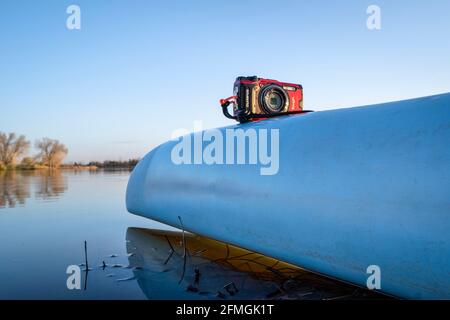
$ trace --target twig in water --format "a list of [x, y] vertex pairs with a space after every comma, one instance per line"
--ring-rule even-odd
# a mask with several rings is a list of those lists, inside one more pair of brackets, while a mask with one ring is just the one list
[[88, 269], [86, 269], [85, 272], [85, 276], [84, 287], [84, 291], [88, 290], [87, 289], [88, 275]]
[[229, 283], [223, 287], [228, 293], [232, 296], [239, 291], [236, 286], [234, 282], [231, 282]]
[[170, 247], [170, 248], [174, 253], [175, 251], [175, 250], [172, 245], [168, 237], [166, 236], [168, 235], [164, 235], [164, 236], [166, 239]]
[[164, 265], [166, 265], [173, 255], [174, 253], [174, 251], [172, 250], [167, 258], [164, 263]]
[[183, 267], [181, 279], [179, 280], [179, 284], [181, 283], [184, 278], [186, 269], [186, 261], [187, 257], [186, 252], [186, 245], [184, 228], [181, 217], [179, 215], [178, 218], [179, 219], [182, 231], [183, 250]]
[[87, 242], [85, 239], [84, 244], [85, 260], [86, 270], [88, 270], [89, 269], [87, 255]]
[[181, 217], [179, 215], [178, 218], [179, 219], [182, 231], [182, 235], [183, 249], [183, 257], [186, 256], [186, 248], [185, 233], [184, 228]]
[[173, 255], [175, 252], [176, 254], [176, 252], [171, 243], [169, 237], [168, 239], [167, 235], [164, 235], [164, 236], [168, 243], [170, 248], [170, 251], [169, 255], [165, 261], [164, 264], [165, 265], [167, 264]]
[[87, 288], [88, 274], [89, 268], [87, 254], [87, 242], [85, 239], [84, 244], [85, 260], [85, 266], [86, 266], [85, 270], [85, 274], [84, 289], [85, 291]]

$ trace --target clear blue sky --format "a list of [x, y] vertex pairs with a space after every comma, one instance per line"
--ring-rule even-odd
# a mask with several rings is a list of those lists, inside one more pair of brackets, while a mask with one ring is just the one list
[[[231, 95], [234, 78], [239, 75], [254, 75], [303, 84], [305, 92], [305, 108], [319, 110], [361, 105], [428, 95], [450, 91], [450, 0], [418, 1], [311, 1], [258, 1], [248, 0], [196, 1], [79, 0], [75, 1], [51, 0], [29, 1], [1, 0], [0, 8], [0, 131], [23, 133], [31, 140], [45, 136], [61, 140], [70, 148], [68, 161], [82, 161], [139, 157], [158, 144], [168, 140], [173, 130], [181, 128], [192, 129], [193, 120], [203, 120], [205, 127], [216, 127], [233, 123], [221, 115], [217, 99]], [[379, 32], [366, 29], [366, 9], [371, 3], [381, 7], [382, 28]], [[75, 3], [81, 7], [81, 30], [67, 30], [66, 25], [66, 7]]]

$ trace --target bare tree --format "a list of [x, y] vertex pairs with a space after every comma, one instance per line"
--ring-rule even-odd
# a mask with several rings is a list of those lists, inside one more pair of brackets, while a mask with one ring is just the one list
[[36, 141], [36, 146], [41, 152], [36, 156], [42, 163], [50, 167], [55, 167], [59, 166], [64, 158], [68, 154], [68, 150], [65, 145], [61, 143], [57, 140], [46, 138], [41, 139]]
[[30, 145], [30, 142], [26, 140], [25, 136], [21, 135], [17, 137], [15, 133], [11, 133], [7, 134], [0, 131], [0, 162], [7, 166], [8, 165], [15, 164], [18, 158], [26, 153]]
[[26, 157], [22, 158], [22, 159], [20, 164], [25, 167], [30, 167], [28, 168], [33, 167], [36, 163], [36, 159], [33, 157]]

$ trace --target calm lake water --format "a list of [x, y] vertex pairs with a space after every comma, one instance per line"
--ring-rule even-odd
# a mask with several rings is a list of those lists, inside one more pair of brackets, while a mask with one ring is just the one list
[[[155, 222], [129, 214], [125, 208], [124, 198], [129, 172], [81, 171], [56, 171], [52, 172], [42, 171], [29, 172], [19, 171], [15, 172], [0, 172], [0, 245], [0, 299], [92, 299], [144, 299], [145, 295], [135, 280], [119, 281], [133, 276], [133, 270], [118, 266], [128, 266], [126, 236], [128, 227], [161, 228], [169, 228]], [[66, 284], [67, 277], [66, 270], [69, 265], [77, 265], [84, 262], [84, 240], [88, 243], [88, 261], [92, 269], [88, 274], [87, 290], [68, 290]], [[104, 261], [109, 265], [118, 265], [114, 268], [109, 267], [104, 270], [98, 268]]]
[[[286, 298], [307, 299], [320, 299], [341, 297], [370, 298], [377, 295], [323, 278], [259, 255], [215, 241], [187, 234], [154, 221], [129, 214], [125, 208], [124, 198], [129, 171], [112, 172], [100, 171], [34, 171], [0, 172], [0, 299], [234, 299]], [[69, 290], [66, 283], [69, 275], [65, 272], [70, 265], [81, 266], [81, 289]], [[87, 241], [89, 272], [85, 272], [84, 241]]]

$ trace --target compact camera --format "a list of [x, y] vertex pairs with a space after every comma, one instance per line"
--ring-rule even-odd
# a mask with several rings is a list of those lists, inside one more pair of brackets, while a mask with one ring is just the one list
[[[245, 77], [242, 76], [237, 78], [234, 84], [234, 95], [226, 99], [221, 99], [220, 103], [222, 107], [224, 115], [229, 118], [242, 122], [254, 121], [276, 116], [295, 113], [299, 113], [303, 112], [303, 89], [300, 84], [296, 84], [281, 82], [274, 80], [259, 78], [255, 76]], [[228, 111], [228, 106], [233, 103], [233, 116]]]

